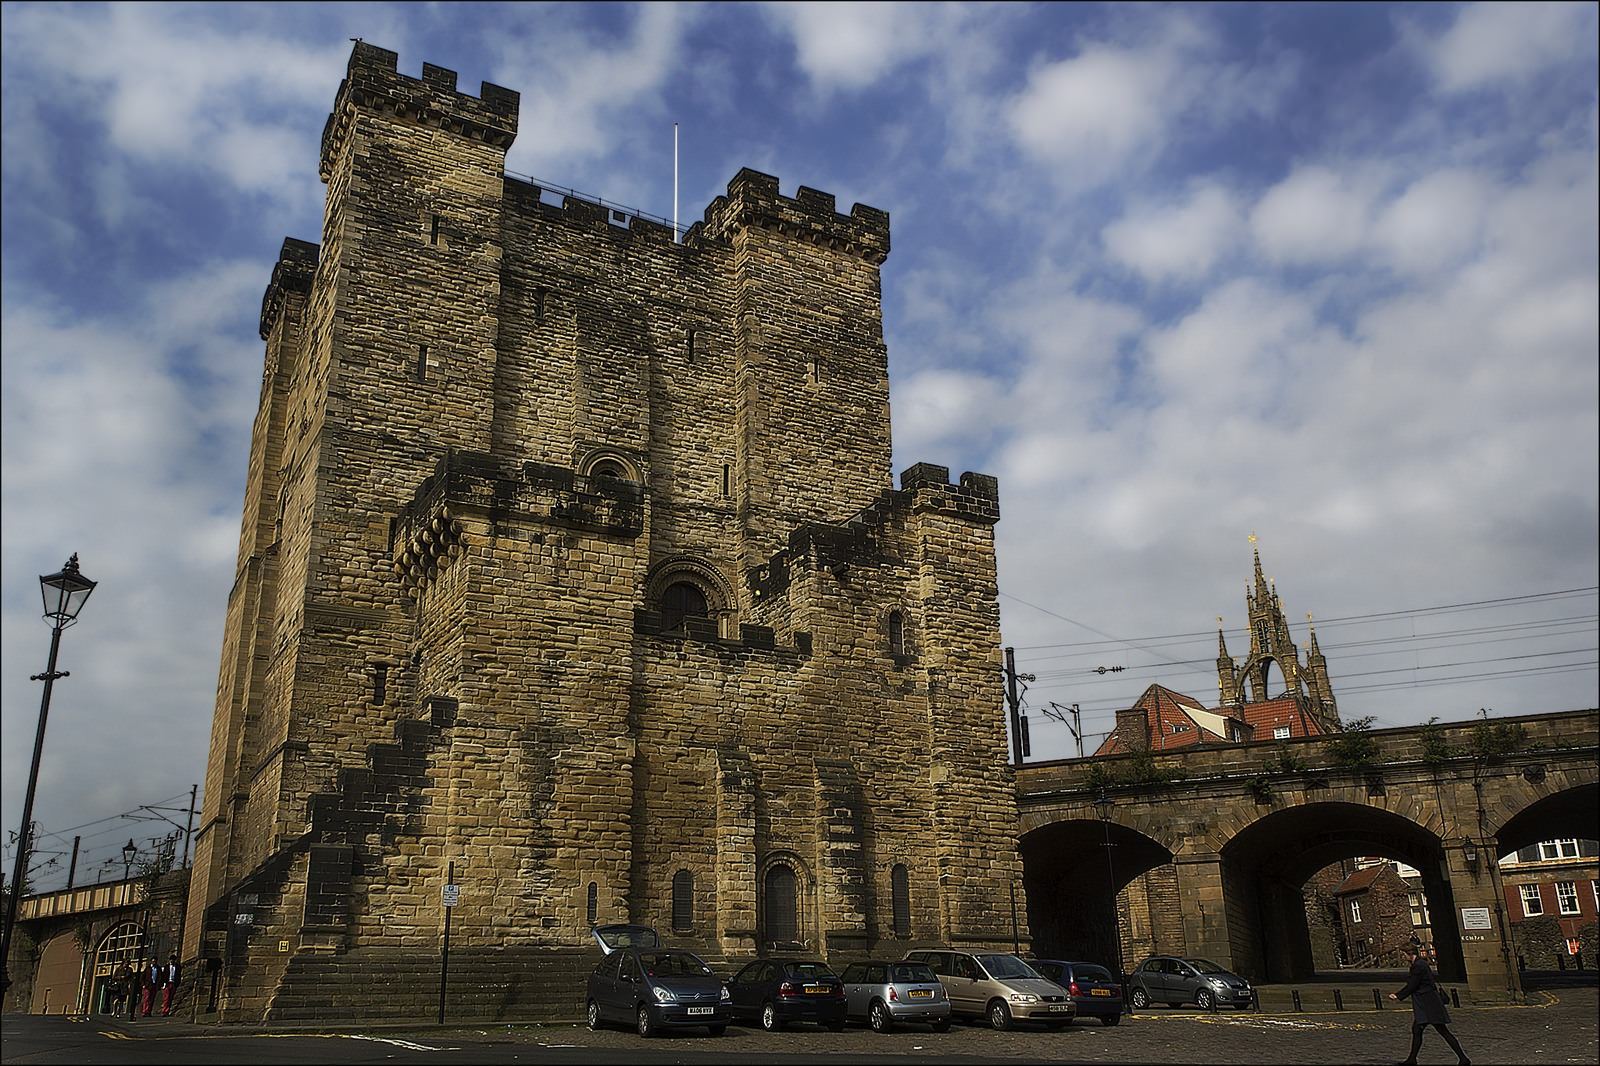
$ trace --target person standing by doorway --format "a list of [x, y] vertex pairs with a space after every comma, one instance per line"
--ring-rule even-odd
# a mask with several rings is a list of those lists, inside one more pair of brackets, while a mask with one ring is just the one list
[[162, 1017], [170, 1016], [180, 977], [180, 966], [176, 953], [171, 953], [168, 962], [163, 969], [162, 1002]]
[[1432, 1024], [1456, 1054], [1460, 1066], [1470, 1066], [1470, 1060], [1449, 1028], [1450, 1019], [1434, 974], [1418, 944], [1412, 943], [1406, 949], [1411, 961], [1407, 981], [1400, 991], [1388, 995], [1389, 1000], [1411, 999], [1413, 1010], [1412, 1041], [1409, 1054], [1402, 1066], [1415, 1066], [1422, 1043], [1424, 1028]]
[[142, 1000], [142, 1017], [150, 1017], [153, 1008], [157, 989], [161, 986], [162, 968], [154, 958], [149, 964], [143, 967], [142, 974], [143, 991]]

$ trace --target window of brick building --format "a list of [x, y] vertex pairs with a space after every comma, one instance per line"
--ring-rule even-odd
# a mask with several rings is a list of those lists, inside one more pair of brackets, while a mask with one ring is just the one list
[[1350, 916], [1352, 924], [1358, 924], [1362, 921], [1360, 903], [1356, 900], [1350, 900]]
[[628, 480], [628, 473], [621, 463], [613, 459], [602, 459], [594, 464], [590, 470], [590, 476], [596, 479]]
[[1521, 884], [1519, 888], [1524, 915], [1530, 917], [1544, 914], [1539, 886], [1535, 884]]
[[1408, 893], [1408, 907], [1410, 914], [1411, 925], [1415, 928], [1427, 927], [1430, 923], [1425, 901], [1422, 893], [1417, 892]]
[[890, 654], [895, 657], [904, 657], [906, 652], [904, 615], [899, 611], [891, 611], [887, 619], [887, 633]]
[[1563, 915], [1578, 915], [1580, 911], [1575, 882], [1555, 882], [1555, 888], [1557, 897], [1559, 913]]
[[908, 937], [910, 933], [910, 916], [909, 877], [907, 867], [903, 864], [897, 864], [892, 868], [891, 877], [893, 932], [896, 937]]
[[693, 876], [688, 870], [680, 870], [673, 876], [672, 887], [672, 927], [675, 932], [684, 933], [692, 931], [693, 923]]
[[1286, 725], [1284, 726], [1275, 726], [1273, 734], [1275, 739], [1288, 739], [1291, 735], [1291, 728]]
[[1546, 860], [1570, 858], [1575, 858], [1579, 856], [1579, 848], [1577, 839], [1567, 839], [1543, 842], [1539, 846], [1540, 858]]

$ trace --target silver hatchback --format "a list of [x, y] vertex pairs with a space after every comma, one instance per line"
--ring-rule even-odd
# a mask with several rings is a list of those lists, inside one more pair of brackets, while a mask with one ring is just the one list
[[842, 977], [847, 1001], [847, 1020], [864, 1021], [876, 1032], [888, 1032], [899, 1023], [930, 1023], [935, 1031], [944, 1032], [950, 1027], [951, 1006], [942, 985], [930, 967], [924, 963], [900, 961], [875, 961], [854, 964], [846, 968]]

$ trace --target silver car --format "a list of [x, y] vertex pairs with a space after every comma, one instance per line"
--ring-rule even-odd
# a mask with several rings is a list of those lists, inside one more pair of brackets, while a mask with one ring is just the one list
[[945, 988], [953, 1013], [984, 1018], [996, 1030], [1008, 1029], [1017, 1021], [1040, 1022], [1055, 1029], [1070, 1025], [1075, 1014], [1075, 1008], [1066, 990], [1046, 979], [1016, 955], [993, 953], [972, 954], [956, 951], [933, 949], [909, 951], [905, 960], [927, 963]]
[[865, 1020], [875, 1032], [887, 1032], [902, 1023], [929, 1023], [938, 1032], [947, 1031], [950, 1025], [951, 1005], [940, 982], [929, 966], [923, 963], [899, 961], [875, 961], [854, 964], [846, 968], [843, 975], [847, 1005], [847, 1020]]

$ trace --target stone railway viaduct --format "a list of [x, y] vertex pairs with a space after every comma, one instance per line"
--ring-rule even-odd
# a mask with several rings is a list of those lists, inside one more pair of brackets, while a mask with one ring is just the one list
[[1414, 865], [1422, 874], [1443, 978], [1464, 982], [1479, 1001], [1518, 997], [1521, 991], [1495, 857], [1546, 839], [1599, 836], [1600, 711], [1588, 710], [1306, 738], [1265, 745], [1230, 745], [1184, 752], [1056, 761], [1026, 766], [1017, 772], [1021, 851], [1033, 947], [1043, 957], [1112, 956], [1108, 880], [1119, 891], [1144, 872], [1170, 865], [1176, 887], [1175, 938], [1187, 954], [1209, 957], [1259, 982], [1300, 981], [1313, 970], [1300, 887], [1320, 868], [1342, 858], [1374, 854]]

